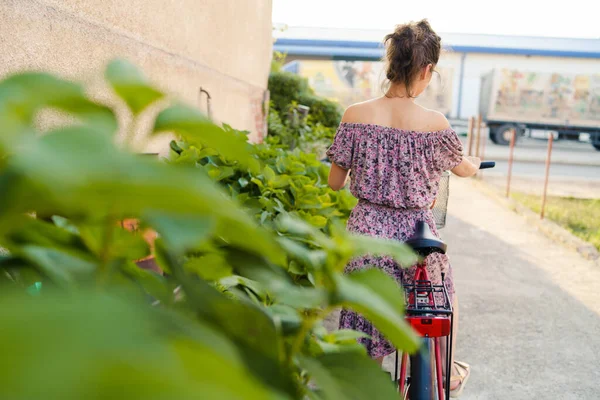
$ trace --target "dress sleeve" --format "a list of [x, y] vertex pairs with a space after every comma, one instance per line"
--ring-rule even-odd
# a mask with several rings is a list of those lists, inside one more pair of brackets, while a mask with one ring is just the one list
[[463, 158], [463, 146], [458, 136], [455, 131], [450, 129], [439, 133], [436, 145], [436, 161], [438, 168], [442, 170], [442, 171], [451, 170], [460, 164]]
[[338, 128], [332, 145], [327, 150], [326, 154], [331, 161], [340, 167], [347, 170], [351, 169], [354, 145], [354, 136], [352, 128], [342, 124]]

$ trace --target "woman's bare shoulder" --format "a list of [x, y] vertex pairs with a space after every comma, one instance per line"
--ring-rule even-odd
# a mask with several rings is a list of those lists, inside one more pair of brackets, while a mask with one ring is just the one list
[[373, 99], [362, 102], [354, 104], [348, 107], [343, 114], [341, 122], [350, 123], [369, 123], [369, 117], [372, 117], [373, 111], [374, 106], [377, 99]]
[[451, 128], [450, 124], [445, 115], [440, 112], [422, 107], [421, 108], [422, 116], [422, 121], [424, 121], [426, 125], [423, 130], [429, 132], [434, 132], [446, 130]]

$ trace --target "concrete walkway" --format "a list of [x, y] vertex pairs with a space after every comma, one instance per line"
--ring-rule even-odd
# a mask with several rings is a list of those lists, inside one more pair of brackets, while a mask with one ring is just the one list
[[575, 253], [553, 242], [528, 225], [522, 217], [508, 210], [484, 195], [467, 180], [452, 178], [450, 208], [446, 229], [441, 232], [449, 247], [449, 252], [454, 270], [455, 283], [460, 302], [460, 330], [457, 347], [457, 359], [472, 364], [472, 374], [461, 398], [471, 400], [552, 398], [561, 399], [600, 399], [600, 268]]
[[[471, 364], [472, 374], [460, 399], [466, 400], [600, 399], [600, 267], [583, 258], [579, 254], [552, 241], [527, 223], [525, 219], [483, 194], [470, 180], [453, 177], [450, 186], [449, 214], [446, 227], [441, 233], [448, 245], [460, 307], [459, 330], [456, 359]], [[327, 324], [329, 328], [337, 327], [337, 313], [332, 313]], [[384, 361], [384, 368], [393, 372], [393, 355]]]

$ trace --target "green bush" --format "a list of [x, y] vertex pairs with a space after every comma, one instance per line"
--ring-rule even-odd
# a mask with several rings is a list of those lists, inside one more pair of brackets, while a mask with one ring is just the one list
[[279, 72], [273, 72], [269, 75], [268, 84], [268, 88], [270, 92], [270, 99], [275, 110], [281, 113], [286, 112], [290, 104], [299, 101], [301, 95], [306, 94], [313, 94], [313, 92], [310, 88], [307, 79], [290, 72], [281, 71]]
[[327, 127], [337, 128], [341, 119], [342, 111], [338, 103], [315, 95], [308, 83], [307, 79], [289, 72], [272, 72], [269, 77], [268, 87], [270, 91], [273, 108], [280, 114], [287, 112], [290, 104], [296, 103], [310, 107], [309, 119], [315, 124], [319, 123]]
[[302, 116], [296, 103], [292, 102], [286, 109], [286, 111], [281, 114], [271, 106], [268, 118], [268, 131], [267, 142], [275, 144], [279, 144], [291, 150], [295, 149], [298, 145], [304, 141], [305, 134], [311, 130], [310, 126], [306, 122], [306, 118]]
[[271, 66], [270, 71], [273, 72], [280, 72], [283, 68], [286, 57], [286, 54], [281, 52], [275, 51], [274, 50], [271, 61]]
[[[213, 179], [226, 187], [228, 193], [243, 206], [262, 224], [273, 222], [282, 213], [298, 217], [325, 232], [329, 232], [328, 226], [337, 222], [345, 224], [351, 210], [356, 205], [356, 200], [347, 189], [336, 192], [330, 189], [327, 183], [329, 168], [319, 160], [315, 154], [304, 152], [299, 149], [287, 150], [287, 146], [281, 146], [270, 144], [261, 144], [251, 145], [250, 150], [252, 155], [262, 167], [262, 173], [256, 174], [235, 161], [228, 161], [220, 155], [217, 150], [203, 146], [198, 142], [174, 141], [171, 145], [171, 160], [174, 164], [183, 163], [191, 163], [200, 168]], [[245, 132], [237, 131], [226, 125], [225, 129], [239, 137], [246, 136]]]
[[337, 128], [341, 120], [342, 112], [340, 105], [336, 102], [315, 95], [307, 94], [302, 94], [298, 101], [299, 103], [310, 107], [310, 120], [315, 123], [319, 123], [326, 127], [333, 128]]
[[[365, 315], [400, 349], [413, 352], [420, 342], [403, 320], [403, 294], [391, 277], [375, 269], [344, 275], [341, 271], [349, 259], [360, 254], [389, 254], [405, 264], [415, 260], [406, 247], [396, 242], [349, 235], [328, 220], [325, 233], [295, 216], [323, 225], [313, 217], [345, 199], [328, 197], [309, 185], [324, 177], [313, 156], [248, 145], [244, 134], [215, 126], [193, 108], [175, 104], [160, 111], [148, 136], [170, 132], [181, 136], [187, 147], [173, 144], [177, 163], [166, 163], [133, 153], [114, 144], [117, 121], [113, 110], [88, 99], [82, 86], [42, 73], [23, 73], [0, 82], [0, 245], [9, 251], [0, 257], [0, 397], [14, 400], [127, 399], [314, 399], [397, 398], [396, 389], [354, 340], [359, 334], [352, 331], [326, 332], [320, 322], [333, 307], [350, 306]], [[133, 124], [120, 127], [123, 132], [132, 131], [149, 105], [164, 97], [130, 64], [120, 60], [109, 64], [105, 77], [127, 108]], [[167, 274], [163, 276], [137, 267], [133, 260], [146, 256], [150, 250], [142, 238], [121, 228], [118, 222], [131, 217], [160, 235], [155, 244], [156, 261]], [[49, 108], [71, 115], [74, 123], [41, 135], [35, 125], [39, 112]], [[310, 278], [310, 285], [293, 280], [293, 266]], [[32, 283], [42, 290], [32, 297], [27, 290]]]
[[[268, 119], [268, 141], [273, 144], [279, 144], [292, 150], [297, 147], [306, 152], [312, 152], [323, 158], [326, 149], [331, 143], [342, 116], [341, 108], [337, 103], [315, 95], [313, 91], [309, 88], [307, 79], [288, 72], [271, 72], [269, 79], [269, 89], [271, 93], [271, 104]], [[310, 107], [307, 117], [303, 119], [299, 117], [298, 105]]]
[[332, 143], [336, 132], [336, 128], [327, 127], [320, 124], [308, 124], [309, 128], [302, 136], [298, 146], [301, 151], [315, 154], [320, 159], [324, 159], [326, 156], [325, 151]]

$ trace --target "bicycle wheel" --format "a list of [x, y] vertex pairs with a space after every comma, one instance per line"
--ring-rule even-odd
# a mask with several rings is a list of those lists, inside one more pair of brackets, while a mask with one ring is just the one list
[[432, 378], [430, 358], [431, 351], [430, 338], [423, 338], [420, 351], [410, 357], [410, 377], [409, 398], [412, 400], [428, 400], [432, 398]]

